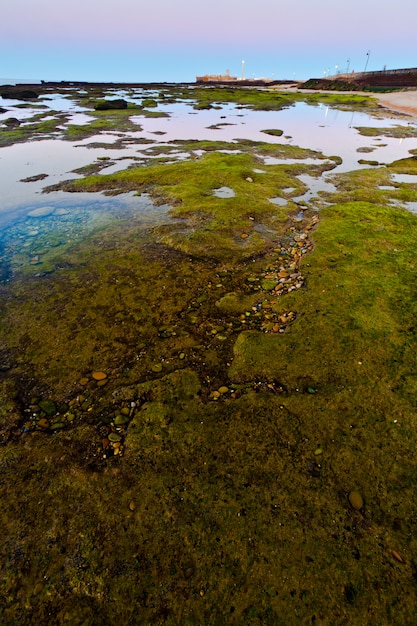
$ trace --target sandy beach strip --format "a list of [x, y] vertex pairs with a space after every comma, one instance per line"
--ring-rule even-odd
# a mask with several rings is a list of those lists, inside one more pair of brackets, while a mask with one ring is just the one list
[[394, 111], [397, 111], [409, 114], [410, 116], [417, 117], [417, 90], [407, 90], [407, 91], [378, 94], [371, 94], [378, 99], [381, 106], [388, 108]]

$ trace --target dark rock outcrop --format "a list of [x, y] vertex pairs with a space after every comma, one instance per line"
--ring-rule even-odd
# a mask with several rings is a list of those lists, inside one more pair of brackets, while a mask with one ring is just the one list
[[14, 117], [10, 118], [7, 118], [3, 123], [7, 126], [11, 128], [19, 126], [21, 122], [16, 118], [12, 118]]
[[94, 109], [99, 111], [108, 110], [118, 110], [127, 108], [128, 104], [124, 99], [115, 99], [113, 100], [103, 100], [98, 102], [94, 105]]
[[28, 89], [9, 89], [6, 91], [2, 91], [0, 96], [4, 99], [32, 100], [38, 98], [38, 93], [32, 90]]

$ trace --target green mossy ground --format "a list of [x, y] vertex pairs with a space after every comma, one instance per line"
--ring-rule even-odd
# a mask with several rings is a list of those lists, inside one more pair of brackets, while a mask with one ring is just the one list
[[[39, 140], [57, 136], [61, 134], [60, 126], [67, 121], [67, 115], [51, 111], [43, 113], [39, 113], [31, 116], [25, 123], [11, 128], [7, 126], [0, 126], [0, 147], [3, 147], [18, 143], [24, 142], [35, 138]], [[52, 114], [53, 119], [49, 119]]]
[[[257, 154], [227, 154], [211, 151], [216, 144], [209, 146], [209, 152], [201, 157], [177, 163], [174, 168], [172, 164], [159, 164], [147, 167], [135, 167], [115, 174], [91, 176], [59, 185], [68, 191], [104, 191], [113, 195], [129, 191], [150, 193], [156, 202], [169, 204], [173, 207], [169, 213], [174, 217], [187, 220], [187, 228], [181, 222], [176, 229], [169, 227], [161, 237], [160, 241], [186, 253], [226, 260], [261, 253], [270, 242], [268, 236], [262, 236], [262, 227], [279, 228], [288, 219], [288, 209], [296, 210], [296, 206], [290, 202], [285, 210], [277, 206], [272, 214], [270, 198], [278, 196], [287, 197], [289, 201], [307, 189], [296, 176], [303, 173], [320, 175], [324, 170], [333, 168], [337, 159], [327, 160], [319, 153], [286, 146], [275, 147], [261, 143], [252, 142], [251, 147]], [[284, 165], [265, 165], [262, 160], [263, 154], [298, 159], [299, 163]], [[215, 190], [225, 186], [233, 190], [235, 197], [225, 198], [215, 197]], [[302, 159], [314, 155], [319, 162], [315, 165], [303, 163]], [[281, 191], [288, 188], [293, 190], [287, 195]], [[262, 163], [262, 173], [255, 172]], [[249, 236], [244, 240], [240, 239], [242, 234]], [[243, 150], [249, 147], [244, 143]]]
[[[1, 508], [0, 606], [3, 624], [232, 624], [411, 625], [417, 621], [416, 465], [415, 408], [417, 399], [415, 251], [417, 247], [417, 217], [390, 202], [415, 201], [415, 185], [390, 182], [390, 173], [415, 173], [416, 158], [336, 176], [336, 193], [323, 195], [329, 204], [317, 216], [314, 205], [306, 206], [301, 223], [291, 219], [301, 209], [290, 200], [304, 191], [297, 174], [330, 168], [324, 160], [313, 167], [302, 162], [268, 166], [258, 161], [263, 149], [257, 144], [238, 155], [209, 151], [200, 159], [131, 169], [112, 176], [88, 176], [65, 186], [73, 191], [149, 192], [156, 201], [172, 204], [171, 218], [145, 229], [139, 217], [114, 216], [75, 243], [58, 245], [42, 265], [22, 266], [12, 256], [13, 279], [1, 286]], [[297, 258], [304, 286], [280, 297], [261, 287], [271, 267], [283, 263], [295, 234], [301, 232], [314, 243], [314, 250]], [[258, 303], [273, 314], [295, 313], [282, 333], [266, 332], [250, 320]], [[216, 198], [212, 190], [224, 186], [234, 189], [234, 198]], [[289, 194], [287, 208], [273, 206], [267, 198]], [[360, 493], [364, 505], [354, 509], [348, 498], [352, 490]], [[121, 447], [108, 448], [111, 434], [121, 438]], [[91, 375], [99, 370], [108, 374], [103, 384]]]

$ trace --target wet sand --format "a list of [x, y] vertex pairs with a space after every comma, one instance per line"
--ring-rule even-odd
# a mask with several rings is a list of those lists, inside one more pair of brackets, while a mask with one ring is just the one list
[[389, 93], [378, 95], [376, 96], [378, 99], [381, 105], [392, 110], [406, 113], [414, 117], [417, 117], [417, 90], [409, 90], [409, 91]]

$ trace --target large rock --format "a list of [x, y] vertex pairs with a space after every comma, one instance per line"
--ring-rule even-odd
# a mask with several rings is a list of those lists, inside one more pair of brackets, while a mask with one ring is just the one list
[[3, 121], [4, 124], [9, 127], [16, 127], [20, 125], [20, 121], [16, 118], [9, 118]]
[[32, 100], [38, 98], [38, 93], [32, 90], [27, 89], [19, 90], [15, 90], [11, 89], [11, 90], [1, 92], [1, 98], [5, 99]]
[[95, 110], [114, 110], [127, 109], [128, 103], [123, 99], [115, 99], [113, 100], [104, 100], [97, 102], [94, 106]]

